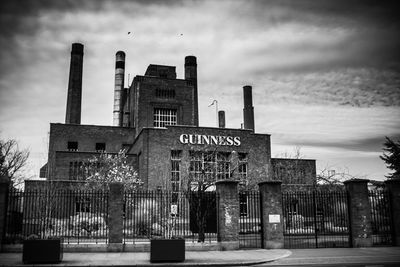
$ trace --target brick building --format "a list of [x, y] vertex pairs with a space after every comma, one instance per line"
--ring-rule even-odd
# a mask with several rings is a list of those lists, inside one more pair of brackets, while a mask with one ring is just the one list
[[[225, 115], [223, 111], [219, 111], [219, 127], [200, 127], [198, 113], [198, 96], [197, 79], [197, 66], [196, 57], [190, 55], [185, 58], [184, 79], [177, 79], [175, 66], [149, 65], [144, 75], [137, 75], [126, 89], [124, 83], [125, 53], [121, 51], [116, 53], [113, 126], [80, 125], [81, 107], [83, 52], [83, 45], [74, 43], [72, 47], [66, 116], [65, 124], [50, 123], [50, 133], [48, 162], [41, 171], [50, 180], [81, 180], [80, 167], [84, 161], [103, 152], [118, 153], [122, 148], [126, 151], [144, 184], [145, 189], [156, 189], [161, 188], [177, 191], [191, 186], [191, 177], [198, 175], [207, 175], [216, 180], [227, 179], [239, 179], [243, 185], [253, 187], [262, 181], [278, 179], [288, 183], [314, 184], [315, 180], [315, 160], [271, 159], [270, 135], [255, 133], [254, 112], [252, 101], [252, 86], [243, 86], [244, 105], [243, 112], [243, 128], [233, 129], [225, 128]], [[296, 166], [295, 172], [292, 166]]]

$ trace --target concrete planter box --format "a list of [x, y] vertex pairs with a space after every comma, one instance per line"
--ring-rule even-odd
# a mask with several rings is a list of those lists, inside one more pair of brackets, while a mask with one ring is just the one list
[[150, 262], [183, 262], [185, 259], [185, 239], [152, 239], [150, 246]]
[[23, 244], [23, 263], [57, 263], [61, 262], [63, 257], [63, 253], [62, 240], [60, 239], [38, 239], [34, 240], [25, 240]]

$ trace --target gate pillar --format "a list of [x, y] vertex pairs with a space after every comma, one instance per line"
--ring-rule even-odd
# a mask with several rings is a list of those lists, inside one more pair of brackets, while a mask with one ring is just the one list
[[5, 222], [6, 224], [7, 208], [7, 204], [9, 188], [9, 181], [7, 177], [5, 176], [0, 176], [0, 252], [2, 249], [2, 244], [3, 238], [5, 234], [6, 227]]
[[391, 219], [392, 233], [393, 245], [398, 246], [400, 246], [400, 207], [399, 202], [400, 204], [400, 180], [392, 179], [390, 180], [385, 181], [385, 184], [388, 190], [389, 196], [389, 203]]
[[108, 245], [108, 251], [117, 252], [121, 252], [123, 249], [123, 206], [124, 192], [124, 188], [122, 183], [115, 182], [110, 184], [109, 207], [109, 213], [108, 222], [109, 226]]
[[348, 195], [349, 227], [350, 225], [350, 243], [352, 247], [370, 247], [373, 245], [372, 238], [372, 224], [371, 209], [369, 199], [368, 190], [368, 186], [367, 184], [369, 180], [363, 179], [352, 179], [344, 182]]
[[282, 199], [281, 185], [282, 181], [266, 181], [258, 184], [260, 193], [261, 219], [262, 227], [263, 248], [268, 249], [276, 249], [284, 247], [283, 224]]
[[220, 242], [221, 250], [233, 250], [239, 248], [239, 218], [240, 214], [239, 207], [238, 181], [230, 180], [222, 180], [216, 182], [216, 187], [218, 202], [217, 206], [218, 216], [217, 222], [218, 224], [218, 242]]

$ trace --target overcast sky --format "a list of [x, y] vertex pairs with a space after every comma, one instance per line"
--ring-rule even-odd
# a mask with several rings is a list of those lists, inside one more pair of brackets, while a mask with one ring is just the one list
[[79, 1], [20, 1], [2, 0], [0, 4], [0, 138], [14, 138], [31, 150], [30, 166], [32, 175], [38, 175], [39, 169], [47, 160], [47, 136], [50, 122], [65, 122], [65, 114], [71, 44], [77, 42], [84, 43], [82, 124], [112, 125], [115, 54], [119, 49], [126, 52], [126, 73], [130, 75], [130, 83], [135, 75], [143, 75], [149, 63], [176, 66], [178, 78], [183, 78], [184, 57], [191, 54], [197, 56], [200, 118], [200, 126], [216, 126], [215, 108], [207, 106], [216, 98], [219, 108], [226, 111], [227, 127], [240, 128], [243, 109], [242, 89], [243, 85], [252, 85], [256, 132], [271, 134], [273, 157], [292, 152], [294, 147], [299, 146], [304, 157], [316, 159], [318, 170], [327, 167], [340, 171], [346, 170], [354, 176], [382, 180], [388, 171], [380, 158], [385, 135], [400, 140], [400, 10], [395, 1], [316, 0], [268, 1], [132, 1], [91, 0]]

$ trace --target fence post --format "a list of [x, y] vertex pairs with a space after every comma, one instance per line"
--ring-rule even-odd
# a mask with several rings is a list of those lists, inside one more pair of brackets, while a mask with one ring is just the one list
[[1, 176], [0, 179], [0, 251], [2, 251], [2, 248], [3, 238], [5, 234], [7, 210], [7, 206], [9, 187], [9, 181], [7, 177], [5, 176]]
[[400, 200], [400, 180], [392, 179], [385, 181], [385, 182], [389, 195], [389, 201], [391, 220], [393, 245], [398, 246], [400, 246], [400, 204], [399, 206]]
[[352, 179], [344, 182], [348, 195], [349, 224], [350, 228], [350, 243], [352, 247], [370, 247], [373, 245], [372, 238], [372, 224], [371, 209], [369, 199], [368, 190], [368, 186], [367, 184], [369, 180], [363, 179]]
[[114, 182], [116, 183], [110, 183], [109, 200], [109, 204], [108, 211], [109, 209], [108, 223], [109, 227], [108, 244], [108, 251], [118, 252], [123, 251], [123, 208], [124, 192], [124, 188], [122, 183]]
[[281, 181], [265, 181], [258, 184], [260, 193], [261, 220], [262, 226], [263, 248], [268, 249], [276, 249], [284, 247], [283, 224], [282, 200]]
[[222, 180], [216, 182], [217, 200], [217, 211], [218, 216], [217, 220], [218, 226], [218, 236], [217, 238], [221, 248], [221, 250], [233, 250], [239, 248], [239, 215], [240, 217], [239, 204], [238, 181], [230, 180]]

